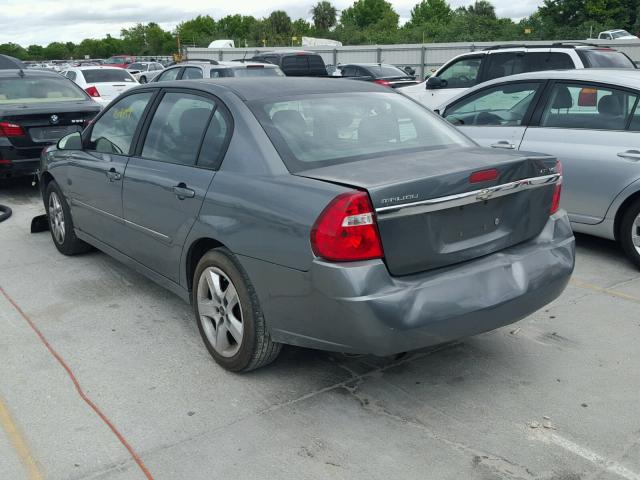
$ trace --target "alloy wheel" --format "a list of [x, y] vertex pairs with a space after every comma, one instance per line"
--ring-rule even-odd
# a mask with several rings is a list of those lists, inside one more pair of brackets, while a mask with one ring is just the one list
[[216, 267], [208, 267], [201, 274], [198, 285], [197, 298], [198, 312], [202, 326], [208, 341], [217, 353], [224, 357], [232, 357], [238, 352], [242, 343], [244, 328], [242, 312], [242, 308], [236, 288], [231, 280], [223, 271]]
[[638, 214], [632, 224], [632, 229], [631, 233], [632, 243], [639, 255], [640, 253], [640, 214]]
[[65, 235], [66, 232], [65, 227], [64, 211], [63, 210], [61, 201], [57, 193], [54, 190], [49, 197], [49, 211], [50, 227], [56, 242], [60, 245], [64, 243]]

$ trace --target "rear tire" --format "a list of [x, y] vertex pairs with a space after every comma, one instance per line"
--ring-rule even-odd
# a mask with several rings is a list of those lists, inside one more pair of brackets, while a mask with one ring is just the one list
[[201, 258], [194, 272], [193, 285], [193, 299], [194, 311], [201, 336], [207, 349], [216, 362], [225, 369], [236, 372], [253, 370], [266, 365], [275, 360], [279, 353], [282, 345], [272, 341], [267, 329], [265, 320], [255, 291], [247, 275], [238, 261], [230, 251], [225, 248], [218, 248], [209, 251]]
[[65, 198], [60, 188], [55, 181], [51, 181], [47, 186], [45, 193], [45, 207], [49, 224], [49, 227], [54, 244], [60, 253], [70, 256], [90, 251], [92, 247], [76, 237], [72, 218], [70, 210]]
[[619, 240], [624, 251], [628, 258], [640, 269], [640, 199], [636, 199], [626, 210], [621, 220], [619, 235]]

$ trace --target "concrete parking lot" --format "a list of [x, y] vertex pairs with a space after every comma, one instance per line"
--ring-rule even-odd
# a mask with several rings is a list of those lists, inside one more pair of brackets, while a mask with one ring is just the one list
[[244, 375], [225, 373], [209, 356], [200, 339], [190, 307], [155, 284], [99, 252], [69, 258], [57, 253], [48, 233], [29, 234], [30, 219], [43, 211], [42, 203], [29, 181], [0, 182], [0, 204], [11, 205], [15, 214], [0, 226], [0, 479], [179, 479], [540, 479], [551, 480], [640, 479], [640, 275], [612, 242], [579, 235], [576, 268], [571, 284], [556, 302], [517, 324], [452, 344], [395, 358], [355, 357], [287, 347], [272, 366]]

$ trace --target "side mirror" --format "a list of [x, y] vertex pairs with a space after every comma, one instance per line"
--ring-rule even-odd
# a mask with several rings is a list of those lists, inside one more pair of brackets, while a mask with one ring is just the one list
[[426, 84], [426, 88], [429, 89], [437, 89], [442, 88], [446, 85], [446, 81], [441, 80], [439, 77], [433, 76], [431, 76], [427, 79]]
[[80, 132], [74, 132], [61, 138], [57, 143], [57, 148], [60, 150], [65, 150], [69, 151], [74, 150], [82, 150], [82, 138]]

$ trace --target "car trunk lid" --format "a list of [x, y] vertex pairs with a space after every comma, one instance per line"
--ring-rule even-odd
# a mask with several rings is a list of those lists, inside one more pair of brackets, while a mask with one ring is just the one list
[[459, 149], [455, 148], [381, 157], [298, 172], [297, 175], [347, 186], [367, 191], [374, 207], [388, 269], [392, 275], [406, 275], [465, 261], [492, 253], [532, 238], [539, 234], [547, 221], [558, 176], [555, 172], [556, 160], [552, 156], [517, 154], [483, 149]]

